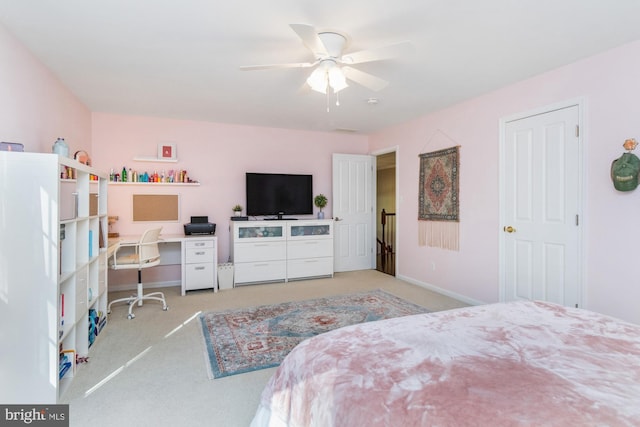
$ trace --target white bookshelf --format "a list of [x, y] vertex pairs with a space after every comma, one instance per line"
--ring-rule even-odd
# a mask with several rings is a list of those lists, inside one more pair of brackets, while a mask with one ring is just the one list
[[[5, 349], [0, 357], [0, 382], [15, 385], [10, 387], [0, 387], [0, 401], [6, 404], [50, 404], [58, 402], [72, 381], [76, 370], [76, 356], [88, 356], [92, 340], [89, 336], [90, 313], [101, 313], [101, 318], [106, 318], [107, 294], [107, 176], [79, 162], [53, 154], [0, 152], [0, 270], [0, 341]], [[60, 348], [64, 351], [71, 365], [64, 375], [60, 377]], [[61, 179], [61, 173], [68, 168], [74, 171], [73, 179]]]

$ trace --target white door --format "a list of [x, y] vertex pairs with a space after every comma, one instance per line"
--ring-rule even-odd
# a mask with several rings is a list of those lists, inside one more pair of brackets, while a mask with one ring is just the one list
[[575, 105], [511, 121], [505, 123], [503, 139], [502, 212], [502, 267], [501, 296], [504, 301], [527, 299], [543, 300], [570, 306], [578, 306], [580, 295], [580, 202], [581, 186], [580, 171], [581, 155], [579, 132], [579, 107]]
[[374, 248], [375, 226], [373, 219], [373, 208], [375, 189], [374, 171], [375, 167], [375, 157], [366, 155], [333, 154], [333, 216], [335, 220], [334, 233], [334, 268], [336, 272], [370, 269], [375, 268], [375, 253]]

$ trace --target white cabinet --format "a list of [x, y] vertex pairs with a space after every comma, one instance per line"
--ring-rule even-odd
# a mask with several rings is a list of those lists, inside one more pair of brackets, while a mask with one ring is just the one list
[[107, 250], [107, 176], [79, 162], [53, 154], [0, 152], [0, 322], [2, 326], [0, 336], [4, 351], [0, 357], [0, 377], [3, 383], [15, 385], [10, 387], [0, 387], [0, 402], [7, 404], [52, 404], [58, 402], [72, 380], [76, 369], [76, 357], [86, 357], [100, 329], [106, 324], [107, 286], [106, 254]]
[[234, 263], [234, 285], [238, 285], [289, 280], [333, 275], [333, 220], [291, 220], [287, 221], [232, 221], [231, 240], [231, 258]]
[[231, 256], [234, 263], [234, 285], [250, 284], [260, 282], [286, 281], [286, 224], [282, 221], [239, 221], [233, 223], [231, 251]]
[[182, 245], [184, 258], [182, 268], [183, 274], [183, 296], [185, 291], [213, 288], [217, 292], [217, 238], [213, 236], [194, 236], [185, 238]]
[[296, 221], [287, 225], [287, 278], [289, 280], [321, 276], [333, 276], [333, 221], [320, 221]]

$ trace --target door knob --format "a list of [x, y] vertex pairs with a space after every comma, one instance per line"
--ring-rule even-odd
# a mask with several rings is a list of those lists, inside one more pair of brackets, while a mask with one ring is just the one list
[[514, 227], [510, 226], [505, 226], [503, 229], [505, 232], [510, 233], [516, 232], [516, 229]]
[[338, 217], [336, 217], [335, 216], [334, 221], [341, 221], [342, 219]]

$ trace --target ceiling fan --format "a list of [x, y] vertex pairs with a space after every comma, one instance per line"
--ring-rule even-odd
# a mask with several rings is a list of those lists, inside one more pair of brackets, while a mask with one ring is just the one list
[[372, 49], [349, 53], [344, 52], [348, 39], [344, 34], [334, 31], [317, 32], [313, 26], [302, 24], [290, 24], [291, 28], [301, 39], [305, 45], [314, 54], [314, 62], [289, 63], [241, 66], [240, 70], [256, 70], [280, 68], [315, 68], [308, 78], [307, 83], [313, 90], [326, 94], [329, 87], [336, 93], [348, 86], [347, 79], [374, 91], [378, 91], [389, 85], [387, 81], [375, 76], [352, 67], [351, 65], [388, 59], [409, 53], [414, 49], [412, 43], [407, 41], [384, 46]]

